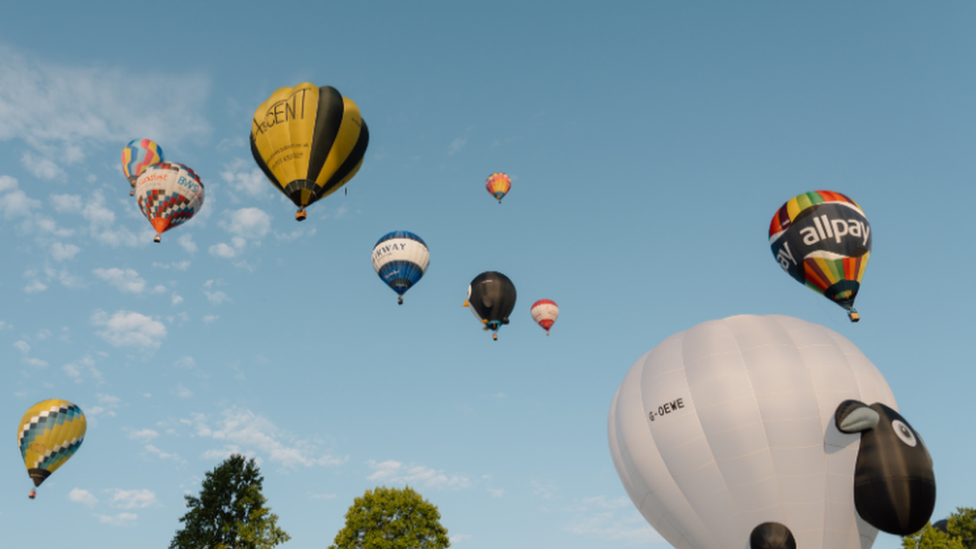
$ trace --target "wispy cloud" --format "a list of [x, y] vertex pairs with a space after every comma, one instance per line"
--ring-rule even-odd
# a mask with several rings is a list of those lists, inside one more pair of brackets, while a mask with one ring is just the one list
[[458, 137], [449, 145], [447, 152], [448, 156], [452, 156], [461, 150], [465, 146], [466, 142], [466, 138]]
[[131, 513], [119, 513], [115, 515], [93, 515], [98, 519], [100, 523], [106, 524], [114, 526], [125, 527], [130, 526], [135, 523], [138, 517], [137, 514]]
[[232, 445], [234, 452], [242, 448], [246, 451], [252, 451], [261, 456], [266, 456], [270, 461], [278, 463], [287, 468], [319, 466], [334, 466], [343, 464], [349, 458], [333, 456], [320, 450], [317, 443], [311, 440], [299, 438], [283, 431], [268, 419], [245, 408], [234, 407], [225, 410], [213, 424], [203, 415], [196, 415], [190, 423], [194, 426], [196, 437], [209, 438], [225, 443], [225, 451]]
[[129, 293], [138, 294], [143, 292], [146, 287], [146, 281], [140, 277], [136, 271], [132, 269], [125, 269], [113, 268], [107, 269], [99, 268], [92, 271], [96, 276], [102, 280], [107, 282], [123, 293]]
[[[134, 135], [151, 135], [161, 142], [170, 144], [207, 135], [211, 131], [204, 112], [210, 85], [209, 78], [203, 74], [175, 73], [164, 68], [137, 74], [126, 70], [92, 66], [68, 66], [51, 62], [38, 56], [0, 45], [0, 116], [5, 122], [0, 128], [0, 141], [22, 139], [41, 155], [26, 153], [22, 160], [37, 177], [49, 179], [63, 174], [62, 167], [53, 160], [67, 164], [77, 163], [84, 158], [90, 144], [127, 142]], [[181, 86], [169, 85], [178, 80]]]
[[110, 494], [108, 502], [113, 507], [123, 509], [132, 509], [149, 507], [157, 504], [157, 498], [153, 491], [146, 489], [131, 490], [117, 489], [105, 490]]
[[443, 471], [420, 465], [407, 465], [394, 460], [388, 460], [381, 462], [370, 460], [366, 463], [374, 472], [366, 478], [372, 481], [418, 485], [428, 488], [437, 488], [460, 489], [472, 487], [472, 483], [469, 478], [460, 474], [453, 474], [447, 475]]

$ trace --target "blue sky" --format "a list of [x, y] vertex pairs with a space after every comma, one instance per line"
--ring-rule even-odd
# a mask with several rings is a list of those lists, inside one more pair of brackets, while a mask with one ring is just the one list
[[[667, 336], [707, 320], [745, 313], [791, 315], [830, 327], [851, 339], [886, 376], [904, 414], [928, 443], [939, 484], [936, 518], [976, 502], [971, 429], [973, 267], [966, 206], [974, 201], [976, 6], [958, 1], [935, 5], [716, 3], [703, 5], [547, 3], [436, 4], [196, 3], [37, 6], [23, 2], [5, 7], [0, 26], [0, 296], [1, 416], [9, 419], [10, 448], [1, 454], [0, 530], [10, 545], [28, 544], [56, 522], [80, 548], [167, 546], [203, 474], [234, 450], [260, 459], [270, 505], [298, 549], [331, 544], [353, 499], [375, 485], [411, 485], [436, 505], [457, 549], [667, 547], [627, 499], [607, 449], [606, 422], [612, 396], [633, 362]], [[358, 103], [371, 132], [363, 167], [347, 189], [313, 206], [302, 225], [293, 220], [294, 209], [260, 174], [246, 146], [252, 111], [277, 88], [305, 82], [333, 86]], [[863, 321], [851, 326], [840, 309], [788, 278], [774, 261], [766, 240], [770, 217], [790, 196], [825, 187], [858, 200], [872, 224], [874, 247], [857, 305]], [[160, 246], [129, 196], [118, 158], [129, 139], [158, 140], [169, 159], [193, 167], [206, 185], [206, 202], [196, 219], [166, 234]], [[13, 442], [15, 423], [29, 406], [48, 397], [79, 403], [90, 421], [80, 452], [28, 501], [29, 481]], [[431, 269], [400, 306], [372, 270], [369, 256], [376, 239], [393, 230], [415, 231], [431, 248]], [[462, 304], [469, 280], [487, 269], [508, 274], [520, 292], [513, 319], [494, 344]], [[542, 297], [557, 301], [562, 312], [549, 338], [530, 320], [529, 305]], [[500, 207], [484, 190], [484, 178], [496, 170], [512, 175], [513, 189]], [[881, 534], [874, 547], [894, 549], [900, 540]]]

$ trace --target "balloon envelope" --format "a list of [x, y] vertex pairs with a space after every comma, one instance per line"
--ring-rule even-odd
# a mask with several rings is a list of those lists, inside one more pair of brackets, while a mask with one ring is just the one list
[[86, 432], [87, 423], [83, 412], [75, 405], [67, 401], [58, 399], [51, 399], [37, 403], [26, 412], [20, 422], [18, 430], [18, 445], [29, 474], [35, 486], [39, 486], [49, 476], [74, 455], [82, 443]]
[[204, 189], [202, 181], [193, 170], [184, 165], [171, 162], [162, 162], [149, 167], [139, 178], [136, 186], [137, 204], [157, 232], [156, 242], [162, 233], [182, 224], [192, 218], [202, 207], [204, 200]]
[[151, 140], [147, 139], [137, 139], [132, 141], [122, 150], [122, 166], [123, 172], [131, 186], [130, 192], [130, 196], [133, 196], [138, 177], [151, 165], [165, 160], [162, 148], [158, 144]]
[[378, 276], [392, 289], [401, 296], [421, 279], [428, 267], [430, 255], [425, 243], [418, 235], [405, 231], [396, 231], [384, 235], [375, 245], [372, 254], [372, 261], [373, 267]]
[[844, 195], [829, 191], [815, 191], [796, 196], [784, 204], [774, 216], [770, 224], [769, 241], [773, 255], [782, 268], [796, 280], [831, 300], [848, 311], [853, 311], [855, 301], [865, 269], [869, 260], [872, 241], [870, 224], [858, 204]]
[[502, 198], [508, 193], [511, 187], [511, 180], [508, 175], [501, 173], [493, 173], [487, 178], [486, 185], [487, 191], [501, 203]]
[[769, 521], [786, 525], [795, 537], [797, 547], [808, 549], [869, 549], [878, 532], [855, 513], [854, 478], [860, 435], [841, 433], [833, 422], [836, 408], [848, 398], [898, 409], [891, 391], [878, 369], [847, 339], [829, 329], [790, 317], [744, 315], [706, 322], [666, 339], [632, 365], [612, 402], [608, 424], [610, 450], [617, 471], [632, 501], [651, 525], [677, 549], [747, 548], [751, 530]]
[[556, 303], [547, 299], [537, 300], [531, 307], [530, 312], [532, 317], [535, 322], [545, 329], [547, 334], [558, 317], [559, 313], [559, 309]]
[[504, 274], [492, 271], [488, 271], [480, 274], [473, 279], [468, 289], [468, 298], [465, 302], [475, 316], [484, 324], [486, 328], [496, 332], [501, 326], [509, 323], [509, 316], [514, 308], [517, 296], [516, 290], [512, 281]]
[[354, 177], [362, 163], [369, 139], [368, 129], [356, 104], [331, 87], [318, 87], [309, 83], [303, 83], [293, 88], [280, 88], [257, 108], [253, 117], [250, 144], [253, 157], [268, 179], [300, 209], [296, 219], [302, 220], [305, 207], [336, 191]]

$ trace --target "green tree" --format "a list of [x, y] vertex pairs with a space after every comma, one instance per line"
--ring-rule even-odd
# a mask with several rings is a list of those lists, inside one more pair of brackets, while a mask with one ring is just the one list
[[266, 499], [261, 492], [263, 479], [254, 460], [247, 460], [242, 456], [235, 453], [206, 475], [199, 497], [185, 496], [189, 510], [180, 520], [183, 526], [176, 534], [170, 545], [170, 549], [269, 549], [289, 540], [290, 536], [277, 525], [278, 517], [265, 507]]
[[346, 524], [338, 533], [329, 549], [444, 549], [450, 547], [447, 531], [440, 523], [440, 515], [437, 507], [422, 498], [420, 494], [408, 486], [403, 489], [379, 487], [374, 490], [367, 490], [363, 496], [355, 499], [345, 516]]
[[950, 515], [944, 528], [934, 527], [929, 523], [919, 532], [902, 538], [902, 548], [907, 549], [976, 549], [976, 508], [961, 507]]

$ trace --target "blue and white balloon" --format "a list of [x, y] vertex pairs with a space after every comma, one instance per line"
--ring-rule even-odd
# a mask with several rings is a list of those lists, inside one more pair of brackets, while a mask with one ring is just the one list
[[422, 278], [428, 268], [430, 255], [425, 242], [418, 235], [405, 231], [393, 231], [380, 238], [374, 247], [372, 254], [372, 263], [375, 271], [384, 282], [399, 295], [398, 302], [401, 306], [403, 302], [402, 295]]

